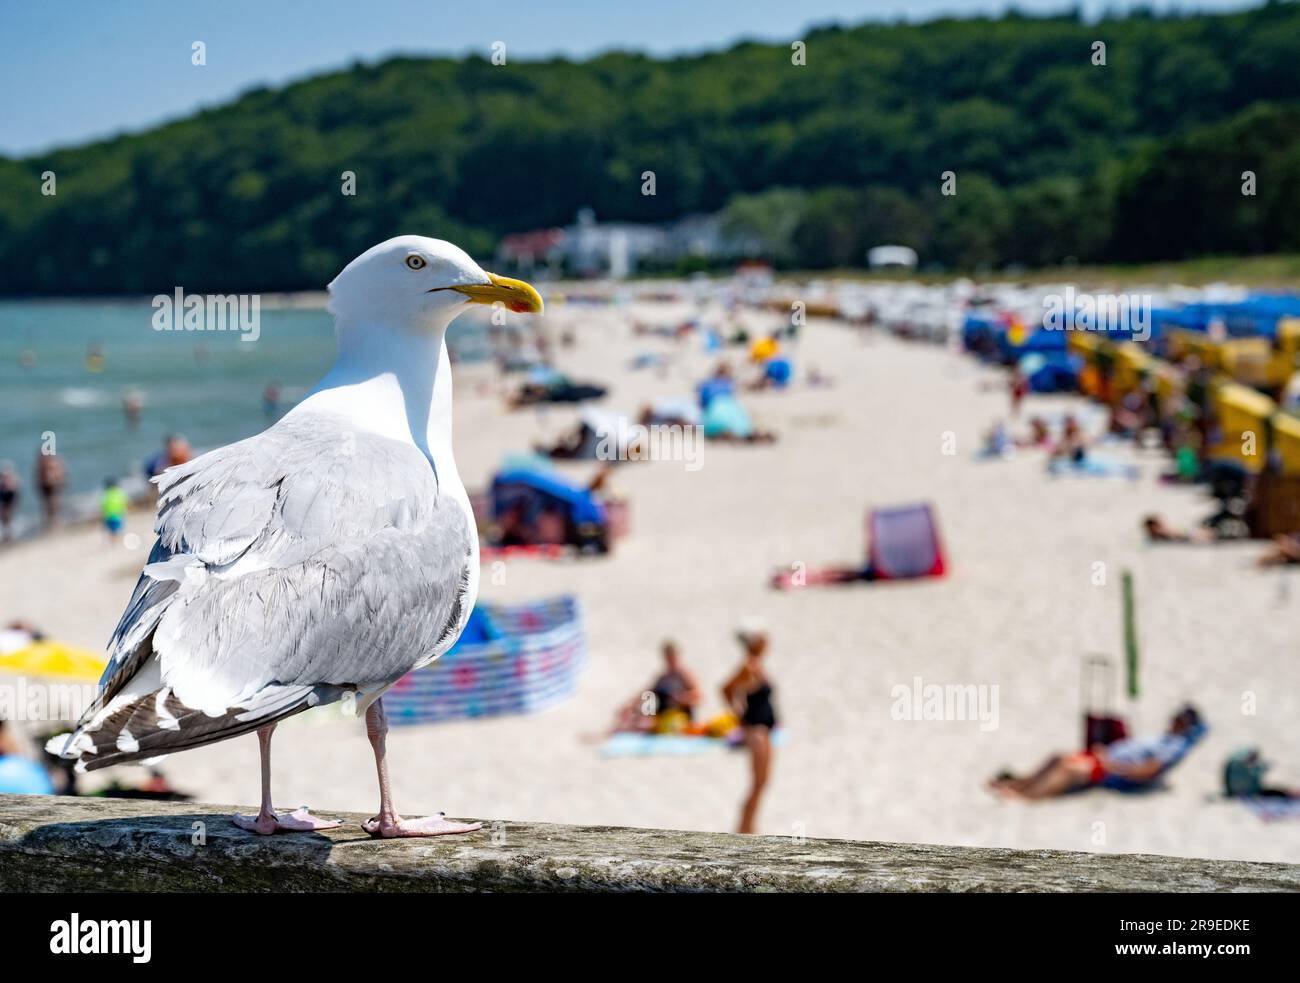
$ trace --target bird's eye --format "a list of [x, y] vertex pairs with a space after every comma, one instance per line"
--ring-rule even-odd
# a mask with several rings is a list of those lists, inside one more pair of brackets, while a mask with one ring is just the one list
[[413, 270], [419, 270], [424, 268], [427, 264], [424, 258], [418, 255], [413, 254], [408, 256], [405, 261], [406, 266]]

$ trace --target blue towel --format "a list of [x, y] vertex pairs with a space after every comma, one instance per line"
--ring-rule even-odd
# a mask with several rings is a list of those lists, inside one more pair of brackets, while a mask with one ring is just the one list
[[1242, 798], [1241, 801], [1263, 821], [1273, 821], [1285, 819], [1300, 819], [1300, 798], [1289, 798], [1266, 796]]
[[1110, 477], [1136, 479], [1141, 473], [1136, 466], [1088, 453], [1082, 461], [1077, 462], [1057, 457], [1049, 462], [1048, 470], [1051, 475], [1068, 475], [1084, 477]]
[[[621, 732], [609, 736], [600, 748], [601, 757], [608, 757], [687, 756], [742, 747], [743, 745], [720, 738], [671, 734], [656, 734], [633, 732]], [[784, 746], [786, 740], [784, 730], [778, 729], [771, 734], [773, 746]]]

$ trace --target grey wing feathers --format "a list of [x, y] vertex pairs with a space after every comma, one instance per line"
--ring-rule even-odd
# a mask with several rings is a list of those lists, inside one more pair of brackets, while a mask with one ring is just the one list
[[347, 432], [332, 418], [286, 419], [269, 431], [171, 469], [159, 479], [158, 541], [114, 634], [98, 697], [63, 750], [90, 768], [196, 746], [235, 735], [355, 689], [381, 688], [449, 646], [468, 612], [463, 609], [474, 535], [460, 504], [439, 496], [431, 465], [415, 447], [369, 434]]

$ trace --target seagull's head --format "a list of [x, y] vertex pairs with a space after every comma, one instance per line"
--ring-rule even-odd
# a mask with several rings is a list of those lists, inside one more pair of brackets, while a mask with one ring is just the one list
[[471, 305], [500, 303], [507, 309], [520, 313], [543, 313], [543, 300], [534, 287], [525, 282], [486, 272], [458, 247], [448, 241], [407, 234], [382, 242], [353, 259], [329, 285], [329, 310], [339, 319], [363, 323], [370, 321], [419, 330], [441, 330]]

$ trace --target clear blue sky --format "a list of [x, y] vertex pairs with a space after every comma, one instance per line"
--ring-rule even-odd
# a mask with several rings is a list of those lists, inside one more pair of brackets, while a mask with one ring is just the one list
[[[558, 54], [580, 57], [618, 46], [663, 54], [723, 46], [740, 38], [792, 39], [810, 25], [998, 12], [1011, 5], [1028, 12], [1051, 11], [1074, 5], [1066, 0], [858, 0], [480, 0], [452, 3], [435, 0], [89, 0], [0, 0], [0, 154], [23, 155], [150, 125], [226, 101], [255, 84], [274, 84], [344, 66], [357, 59], [372, 61], [397, 52], [459, 54], [474, 50], [489, 54], [492, 41], [505, 41], [511, 58]], [[1223, 10], [1255, 5], [1251, 0], [1151, 0], [1155, 9]], [[1130, 0], [1079, 0], [1088, 16], [1136, 5]], [[191, 43], [198, 40], [207, 45], [207, 65], [198, 69], [190, 64]]]

